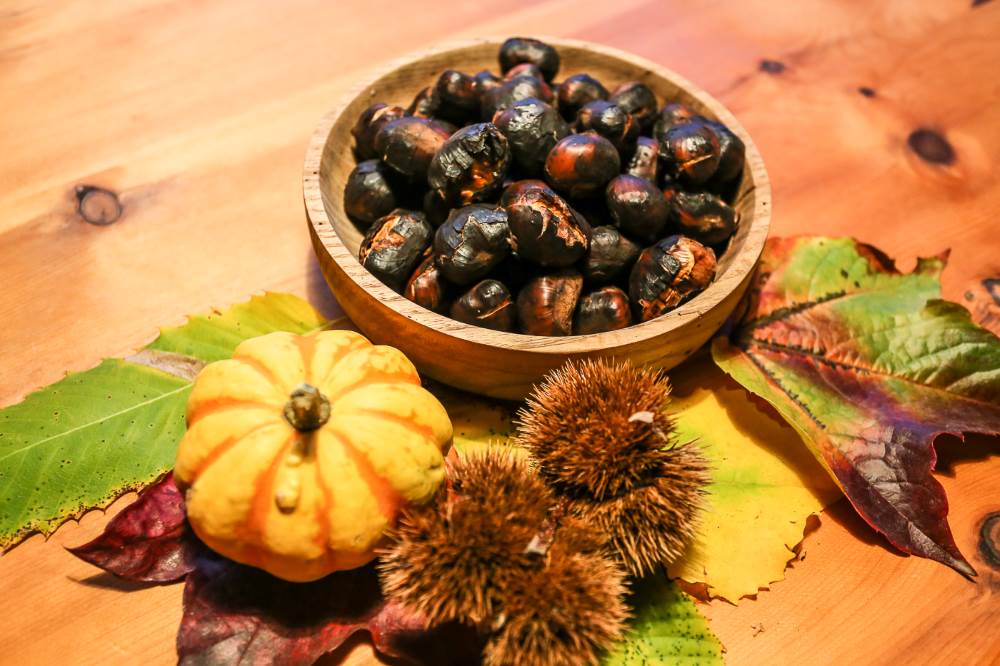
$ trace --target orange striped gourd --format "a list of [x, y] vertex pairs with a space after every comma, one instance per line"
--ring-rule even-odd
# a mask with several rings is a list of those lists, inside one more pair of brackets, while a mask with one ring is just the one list
[[405, 503], [424, 503], [434, 495], [444, 478], [443, 455], [452, 438], [452, 427], [444, 407], [422, 386], [414, 366], [397, 348], [375, 345], [351, 331], [327, 331], [304, 336], [278, 332], [245, 341], [235, 349], [233, 358], [208, 364], [197, 376], [188, 404], [188, 430], [181, 441], [174, 473], [178, 485], [186, 491], [187, 515], [196, 534], [211, 548], [225, 556], [291, 581], [311, 581], [335, 571], [358, 567], [370, 561], [383, 536]]

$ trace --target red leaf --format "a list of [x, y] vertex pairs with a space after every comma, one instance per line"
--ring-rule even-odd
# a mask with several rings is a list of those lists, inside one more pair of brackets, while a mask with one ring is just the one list
[[68, 550], [78, 557], [124, 579], [160, 583], [177, 581], [193, 570], [197, 554], [204, 548], [191, 531], [187, 523], [183, 496], [174, 483], [172, 474], [167, 474], [163, 479], [143, 491], [135, 502], [127, 507], [108, 523], [103, 533], [91, 542]]

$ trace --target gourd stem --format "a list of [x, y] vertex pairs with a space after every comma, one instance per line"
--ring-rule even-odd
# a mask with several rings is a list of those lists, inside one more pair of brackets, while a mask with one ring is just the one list
[[309, 384], [303, 383], [291, 393], [283, 412], [285, 419], [297, 430], [301, 432], [307, 432], [315, 430], [321, 427], [330, 419], [330, 405], [328, 399], [315, 387]]

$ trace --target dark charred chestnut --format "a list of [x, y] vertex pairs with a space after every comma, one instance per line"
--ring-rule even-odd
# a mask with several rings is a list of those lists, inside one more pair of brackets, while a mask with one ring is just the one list
[[653, 183], [643, 178], [629, 175], [620, 175], [613, 179], [606, 188], [606, 197], [608, 209], [614, 224], [627, 236], [648, 242], [661, 238], [669, 220], [670, 210], [668, 203], [660, 189]]
[[553, 146], [561, 139], [569, 134], [569, 128], [557, 111], [548, 104], [536, 98], [530, 98], [516, 102], [507, 108], [497, 112], [493, 119], [493, 124], [507, 137], [513, 161], [525, 176], [538, 177], [543, 176], [546, 157]]
[[486, 91], [500, 87], [504, 83], [502, 79], [486, 69], [476, 74], [473, 78], [475, 91], [481, 103], [482, 98]]
[[700, 186], [713, 177], [719, 166], [721, 159], [719, 136], [712, 128], [700, 121], [691, 121], [673, 127], [665, 132], [660, 142], [660, 161], [667, 174], [688, 186]]
[[439, 77], [435, 86], [435, 92], [439, 102], [435, 115], [459, 124], [463, 124], [477, 115], [479, 110], [479, 98], [475, 86], [475, 80], [470, 76], [455, 70], [445, 70]]
[[391, 121], [383, 126], [376, 136], [375, 146], [383, 162], [394, 170], [413, 182], [422, 182], [426, 180], [428, 168], [433, 158], [449, 137], [449, 132], [443, 125], [427, 119], [416, 117], [405, 117]]
[[605, 332], [625, 328], [631, 324], [631, 316], [629, 299], [625, 292], [618, 287], [608, 286], [586, 294], [580, 300], [574, 317], [573, 332], [577, 335], [581, 335]]
[[397, 207], [396, 198], [386, 177], [386, 167], [377, 160], [367, 160], [357, 164], [348, 177], [344, 192], [344, 209], [349, 218], [358, 224], [366, 227], [379, 218], [389, 213]]
[[525, 334], [551, 336], [564, 336], [572, 334], [573, 317], [582, 288], [583, 278], [579, 273], [573, 270], [564, 270], [532, 279], [521, 289], [517, 297], [517, 315], [520, 331]]
[[422, 209], [428, 220], [433, 227], [437, 228], [446, 220], [453, 207], [435, 190], [431, 189], [426, 192], [422, 200]]
[[388, 122], [402, 117], [406, 114], [403, 109], [397, 106], [390, 106], [383, 103], [376, 103], [367, 108], [359, 117], [351, 131], [355, 141], [355, 154], [359, 160], [366, 160], [380, 157], [375, 147], [375, 138], [379, 130]]
[[442, 144], [431, 160], [427, 173], [427, 181], [430, 187], [439, 192], [443, 199], [449, 203], [460, 204], [485, 200], [500, 190], [511, 157], [507, 139], [492, 123], [478, 123], [467, 126], [456, 132]]
[[442, 314], [448, 309], [447, 298], [448, 286], [436, 264], [434, 256], [427, 256], [420, 264], [408, 280], [403, 292], [405, 298], [429, 310]]
[[516, 181], [508, 185], [504, 190], [499, 201], [500, 205], [506, 208], [508, 205], [519, 197], [525, 192], [532, 189], [540, 189], [545, 190], [554, 195], [555, 193], [545, 181], [537, 179], [527, 179]]
[[453, 210], [444, 223], [437, 229], [434, 239], [434, 251], [438, 267], [447, 279], [459, 285], [469, 284], [483, 278], [509, 254], [510, 250], [507, 214], [503, 208], [486, 205], [470, 205]]
[[708, 193], [690, 193], [679, 191], [674, 194], [672, 205], [680, 232], [706, 245], [715, 245], [728, 239], [735, 230], [738, 219], [738, 213], [718, 196]]
[[612, 143], [602, 136], [592, 131], [580, 134], [572, 134], [559, 141], [552, 149], [546, 159], [545, 170], [548, 182], [558, 191], [572, 197], [587, 197], [601, 192], [610, 180], [620, 172], [620, 159], [618, 151]]
[[643, 178], [653, 183], [657, 183], [659, 148], [659, 142], [650, 137], [640, 136], [637, 140], [637, 144], [625, 170], [626, 174]]
[[658, 106], [656, 97], [652, 90], [644, 83], [637, 81], [632, 81], [621, 84], [613, 91], [608, 99], [619, 106], [627, 113], [632, 116], [644, 132], [650, 131], [657, 115]]
[[486, 90], [481, 97], [481, 116], [483, 120], [491, 120], [498, 110], [504, 109], [519, 101], [530, 98], [536, 98], [548, 103], [553, 102], [553, 94], [551, 88], [541, 79], [530, 76], [516, 76], [497, 87]]
[[495, 330], [513, 332], [515, 325], [516, 311], [510, 292], [504, 284], [496, 280], [488, 279], [478, 283], [456, 299], [450, 309], [450, 318], [469, 324]]
[[540, 67], [533, 63], [524, 62], [513, 67], [504, 74], [504, 79], [507, 80], [520, 76], [531, 76], [545, 81], [545, 77]]
[[434, 116], [440, 106], [440, 100], [434, 86], [430, 86], [420, 90], [406, 110], [404, 115], [408, 116], [426, 118], [430, 118]]
[[591, 284], [603, 284], [609, 282], [630, 268], [640, 253], [640, 247], [621, 234], [614, 226], [601, 226], [593, 228], [591, 237], [590, 248], [582, 264], [581, 269], [584, 276]]
[[697, 116], [693, 110], [681, 103], [671, 103], [664, 106], [656, 118], [653, 127], [653, 137], [662, 142], [663, 138], [667, 131], [674, 127], [694, 120]]
[[509, 70], [521, 63], [531, 63], [538, 66], [544, 74], [545, 80], [551, 82], [558, 71], [560, 64], [560, 58], [556, 49], [536, 39], [518, 37], [514, 37], [506, 40], [501, 46], [499, 53], [499, 62], [502, 72], [506, 74]]
[[713, 250], [692, 239], [679, 235], [675, 235], [666, 238], [641, 253], [631, 272], [629, 282], [629, 293], [632, 303], [634, 318], [641, 322], [650, 320], [670, 310], [705, 289], [712, 282], [716, 267], [716, 258]]
[[519, 257], [536, 264], [547, 267], [569, 267], [585, 255], [589, 247], [591, 229], [585, 219], [564, 200], [550, 189], [528, 187], [506, 205], [512, 247]]
[[621, 155], [628, 155], [633, 151], [639, 131], [639, 127], [635, 120], [618, 105], [608, 101], [598, 100], [584, 105], [580, 110], [577, 116], [575, 126], [576, 131], [581, 132], [592, 130], [608, 139], [618, 150]]
[[713, 179], [714, 183], [724, 184], [732, 181], [742, 174], [745, 158], [745, 146], [742, 140], [726, 126], [720, 123], [706, 120], [706, 124], [715, 131], [719, 138], [720, 152], [720, 162]]
[[558, 109], [566, 120], [571, 122], [575, 120], [580, 109], [587, 104], [594, 101], [607, 99], [608, 93], [602, 84], [596, 79], [587, 74], [577, 74], [567, 78], [558, 86], [557, 95]]
[[420, 261], [431, 240], [433, 230], [423, 213], [401, 209], [397, 209], [380, 218], [373, 223], [362, 242], [359, 251], [359, 261], [367, 270], [384, 283], [399, 293]]

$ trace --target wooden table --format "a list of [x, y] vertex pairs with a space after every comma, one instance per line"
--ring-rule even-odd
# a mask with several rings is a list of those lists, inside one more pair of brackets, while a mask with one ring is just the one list
[[[126, 354], [154, 337], [158, 325], [181, 323], [183, 315], [239, 301], [265, 288], [304, 294], [330, 314], [336, 311], [310, 250], [301, 203], [300, 174], [306, 139], [320, 116], [367, 67], [441, 40], [486, 35], [545, 33], [603, 42], [663, 63], [711, 91], [739, 116], [763, 152], [774, 185], [774, 234], [851, 234], [882, 247], [909, 268], [916, 257], [952, 248], [944, 295], [969, 302], [983, 319], [997, 324], [1000, 268], [1000, 184], [995, 165], [1000, 149], [1000, 3], [966, 0], [871, 2], [688, 2], [661, 0], [390, 3], [361, 0], [266, 2], [139, 0], [39, 2], [8, 0], [0, 7], [0, 348], [0, 405], [106, 357]], [[1000, 505], [995, 439], [939, 444], [955, 539], [980, 573], [976, 584], [933, 562], [899, 556], [841, 503], [825, 514], [784, 581], [735, 607], [720, 601], [701, 607], [727, 648], [730, 663], [1000, 663], [1000, 575], [977, 552], [979, 524]], [[172, 663], [182, 587], [138, 588], [103, 575], [61, 549], [96, 535], [108, 518], [95, 511], [45, 541], [35, 536], [0, 559], [0, 662], [16, 664]], [[370, 662], [370, 648], [360, 639], [344, 649], [354, 663]]]

